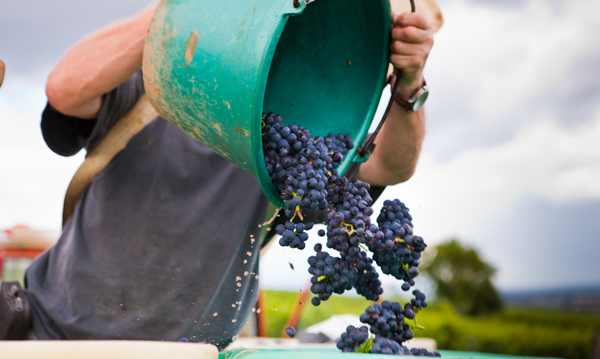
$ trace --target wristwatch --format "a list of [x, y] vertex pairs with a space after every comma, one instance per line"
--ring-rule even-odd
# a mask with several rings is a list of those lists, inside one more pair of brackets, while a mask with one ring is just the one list
[[415, 95], [408, 99], [406, 99], [396, 92], [393, 97], [395, 102], [407, 112], [416, 112], [422, 107], [426, 100], [429, 94], [428, 88], [425, 80], [423, 80], [423, 84], [421, 88], [417, 92]]

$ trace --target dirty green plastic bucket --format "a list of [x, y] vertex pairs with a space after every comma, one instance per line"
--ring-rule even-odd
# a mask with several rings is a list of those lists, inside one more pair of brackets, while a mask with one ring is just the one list
[[[335, 349], [312, 349], [299, 348], [295, 349], [237, 349], [223, 352], [219, 354], [219, 359], [303, 359], [307, 358], [316, 359], [373, 359], [375, 354], [343, 353], [339, 350]], [[523, 359], [528, 358], [533, 359], [533, 357], [504, 355], [471, 352], [439, 351], [441, 354], [441, 358], [454, 359], [515, 359], [519, 358]], [[374, 357], [379, 359], [379, 356]]]
[[[389, 39], [391, 28], [391, 12], [388, 0], [316, 0], [307, 4], [302, 0], [162, 0], [158, 6], [150, 27], [144, 51], [143, 71], [146, 90], [152, 103], [159, 113], [186, 133], [257, 178], [267, 198], [277, 206], [284, 206], [266, 171], [261, 142], [261, 113], [270, 111], [280, 114], [286, 124], [294, 123], [308, 128], [312, 134], [324, 136], [330, 133], [349, 133], [357, 144], [362, 142], [374, 117], [384, 84], [388, 66]], [[346, 157], [339, 170], [342, 174], [355, 157], [356, 147]]]

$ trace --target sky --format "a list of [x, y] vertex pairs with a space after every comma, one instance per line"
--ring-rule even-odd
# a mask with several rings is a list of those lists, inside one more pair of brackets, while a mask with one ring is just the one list
[[[399, 198], [411, 209], [416, 231], [432, 246], [454, 237], [474, 247], [498, 270], [493, 282], [502, 290], [527, 290], [600, 285], [600, 199], [600, 41], [599, 2], [592, 0], [569, 2], [562, 0], [438, 0], [445, 22], [437, 35], [424, 73], [431, 91], [427, 104], [427, 133], [415, 175], [405, 183], [389, 187], [382, 198]], [[40, 115], [45, 105], [44, 83], [48, 73], [73, 43], [101, 26], [131, 15], [146, 6], [147, 2], [139, 0], [106, 0], [101, 3], [70, 0], [36, 1], [6, 2], [0, 11], [0, 58], [6, 62], [7, 74], [0, 92], [0, 229], [26, 224], [35, 229], [60, 229], [63, 197], [70, 179], [83, 160], [83, 152], [67, 159], [54, 154], [44, 144], [39, 128]], [[311, 253], [288, 250], [274, 245], [263, 259], [261, 266], [261, 284], [264, 288], [297, 290], [308, 285], [306, 257]], [[397, 282], [385, 277], [384, 288], [388, 294], [399, 291]], [[390, 94], [385, 90], [381, 103], [387, 103]], [[377, 212], [382, 204], [379, 200], [374, 207]]]

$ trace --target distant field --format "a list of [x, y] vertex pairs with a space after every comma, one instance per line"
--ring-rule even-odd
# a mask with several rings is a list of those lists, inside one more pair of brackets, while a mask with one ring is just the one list
[[[423, 331], [418, 331], [415, 336], [434, 338], [437, 342], [439, 349], [444, 349], [530, 356], [564, 358], [591, 358], [592, 336], [594, 332], [600, 332], [600, 314], [573, 313], [561, 311], [520, 308], [509, 308], [500, 316], [481, 318], [470, 318], [457, 315], [448, 303], [431, 303], [429, 307], [418, 315], [418, 322], [427, 328]], [[359, 298], [334, 296], [317, 307], [306, 305], [296, 330], [301, 330], [311, 325], [327, 319], [333, 314], [353, 313], [359, 315], [371, 302]], [[298, 293], [267, 291], [266, 296], [269, 336], [280, 337]]]

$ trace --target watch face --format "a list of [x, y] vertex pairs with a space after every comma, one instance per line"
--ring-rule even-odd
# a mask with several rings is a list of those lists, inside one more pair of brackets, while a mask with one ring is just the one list
[[429, 92], [428, 91], [424, 91], [415, 101], [413, 104], [413, 111], [417, 111], [422, 107], [426, 100], [429, 94]]

